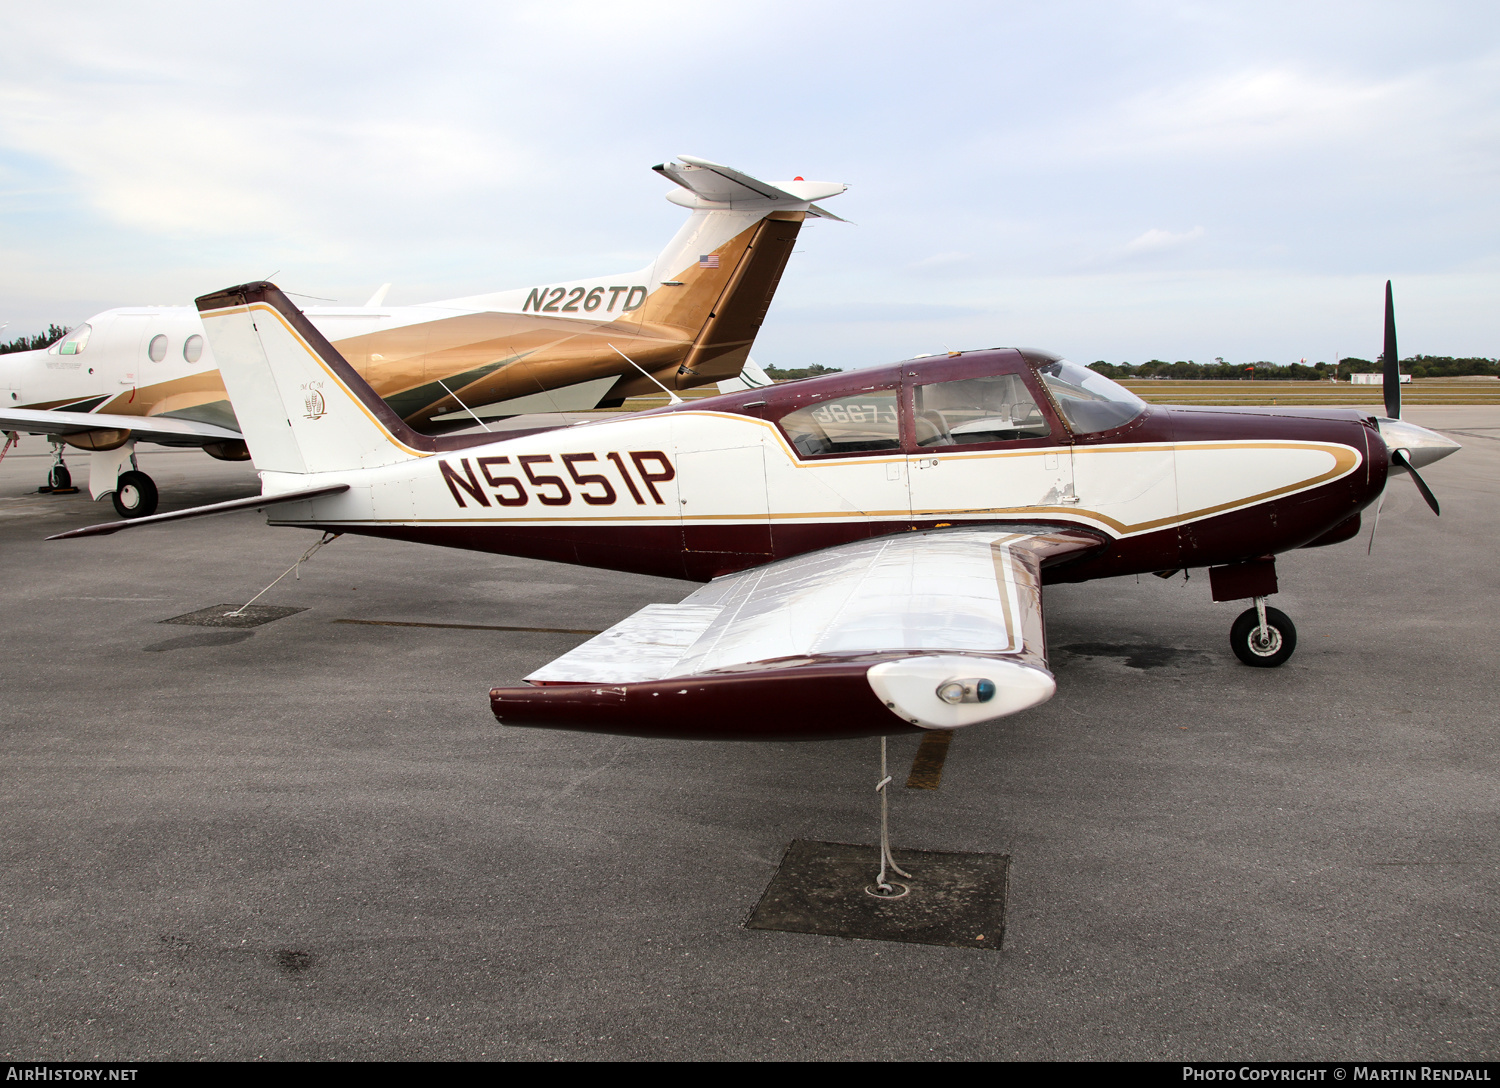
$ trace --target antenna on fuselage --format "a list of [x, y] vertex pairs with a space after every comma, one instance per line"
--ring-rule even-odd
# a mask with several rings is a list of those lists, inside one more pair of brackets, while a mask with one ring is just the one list
[[659, 387], [668, 396], [670, 403], [674, 405], [684, 403], [681, 398], [623, 352], [609, 342], [607, 345], [634, 367], [643, 375]]
[[444, 383], [442, 379], [438, 379], [438, 384], [463, 408], [487, 433], [492, 431], [477, 414], [471, 409]]

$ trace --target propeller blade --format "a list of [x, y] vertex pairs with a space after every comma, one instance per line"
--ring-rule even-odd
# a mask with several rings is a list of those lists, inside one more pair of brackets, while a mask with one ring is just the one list
[[1425, 500], [1436, 516], [1440, 514], [1439, 503], [1403, 450], [1392, 450], [1391, 457], [1394, 462], [1404, 467], [1410, 475]]
[[1384, 343], [1383, 390], [1387, 418], [1399, 419], [1401, 410], [1400, 376], [1393, 302], [1392, 285], [1389, 279], [1386, 285]]
[[1382, 489], [1373, 521], [1369, 542], [1367, 549], [1367, 556], [1372, 554], [1373, 550], [1373, 543], [1377, 533], [1380, 515], [1386, 495], [1386, 491]]

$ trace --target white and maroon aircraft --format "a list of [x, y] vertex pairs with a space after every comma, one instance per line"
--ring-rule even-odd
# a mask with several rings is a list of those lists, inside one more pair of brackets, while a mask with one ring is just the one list
[[[1096, 373], [1040, 351], [999, 349], [917, 359], [499, 440], [489, 435], [426, 437], [409, 428], [274, 285], [254, 282], [197, 300], [264, 485], [261, 496], [60, 534], [72, 538], [185, 517], [268, 506], [272, 524], [348, 532], [708, 582], [677, 605], [651, 605], [527, 677], [528, 686], [492, 690], [493, 713], [508, 724], [666, 737], [811, 739], [952, 729], [998, 718], [1040, 703], [1054, 694], [1042, 619], [1042, 584], [1208, 566], [1215, 599], [1253, 598], [1230, 636], [1237, 655], [1250, 666], [1279, 666], [1296, 647], [1293, 623], [1264, 601], [1276, 588], [1275, 553], [1348, 540], [1393, 473], [1409, 472], [1437, 510], [1416, 469], [1459, 448], [1445, 437], [1399, 420], [1399, 384], [1388, 383], [1388, 419], [1350, 410], [1153, 407]], [[1394, 371], [1395, 335], [1388, 303], [1386, 357]]]
[[[843, 184], [803, 180], [767, 183], [708, 160], [685, 156], [653, 168], [679, 187], [666, 197], [692, 214], [653, 263], [631, 272], [402, 307], [384, 306], [387, 283], [362, 307], [310, 307], [305, 315], [400, 418], [425, 434], [471, 426], [480, 420], [617, 405], [630, 396], [731, 381], [740, 376], [805, 218], [840, 218], [813, 203], [846, 191]], [[250, 454], [195, 307], [120, 308], [98, 314], [46, 349], [0, 356], [0, 430], [53, 435], [60, 445], [47, 490], [70, 488], [72, 477], [62, 460], [61, 443], [90, 452], [89, 491], [95, 500], [108, 493], [121, 517], [147, 516], [157, 508], [157, 486], [134, 462], [137, 441], [200, 449], [222, 460], [248, 460]]]

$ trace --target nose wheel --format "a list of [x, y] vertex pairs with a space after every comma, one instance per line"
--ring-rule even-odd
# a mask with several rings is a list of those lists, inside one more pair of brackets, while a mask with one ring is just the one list
[[1295, 651], [1297, 636], [1295, 626], [1286, 614], [1265, 604], [1265, 598], [1256, 598], [1256, 606], [1243, 612], [1232, 626], [1230, 638], [1232, 649], [1241, 662], [1252, 667], [1270, 668], [1279, 666], [1289, 659]]
[[134, 470], [119, 474], [116, 483], [116, 487], [111, 497], [115, 509], [122, 518], [130, 519], [148, 516], [155, 512], [158, 502], [158, 492], [153, 480], [147, 474]]
[[37, 489], [37, 493], [76, 494], [79, 489], [73, 486], [70, 472], [63, 459], [63, 444], [59, 441], [53, 441], [55, 462], [49, 470], [46, 484]]

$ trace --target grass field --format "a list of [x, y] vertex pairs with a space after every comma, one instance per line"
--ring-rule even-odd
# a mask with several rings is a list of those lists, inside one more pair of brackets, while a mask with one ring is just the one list
[[[1148, 380], [1121, 382], [1149, 403], [1196, 405], [1299, 405], [1380, 407], [1383, 403], [1381, 387], [1327, 382], [1263, 381], [1194, 381]], [[1500, 405], [1500, 380], [1489, 378], [1416, 380], [1402, 387], [1403, 405]], [[666, 405], [667, 397], [661, 395], [630, 398], [619, 411], [638, 411]], [[686, 401], [717, 395], [712, 385], [706, 389], [684, 391], [681, 395]]]
[[[1381, 386], [1340, 384], [1329, 382], [1261, 381], [1158, 381], [1146, 380], [1121, 383], [1148, 402], [1162, 404], [1241, 405], [1382, 406], [1383, 399]], [[1481, 378], [1477, 379], [1417, 379], [1402, 387], [1402, 404], [1407, 405], [1500, 405], [1500, 379]]]

